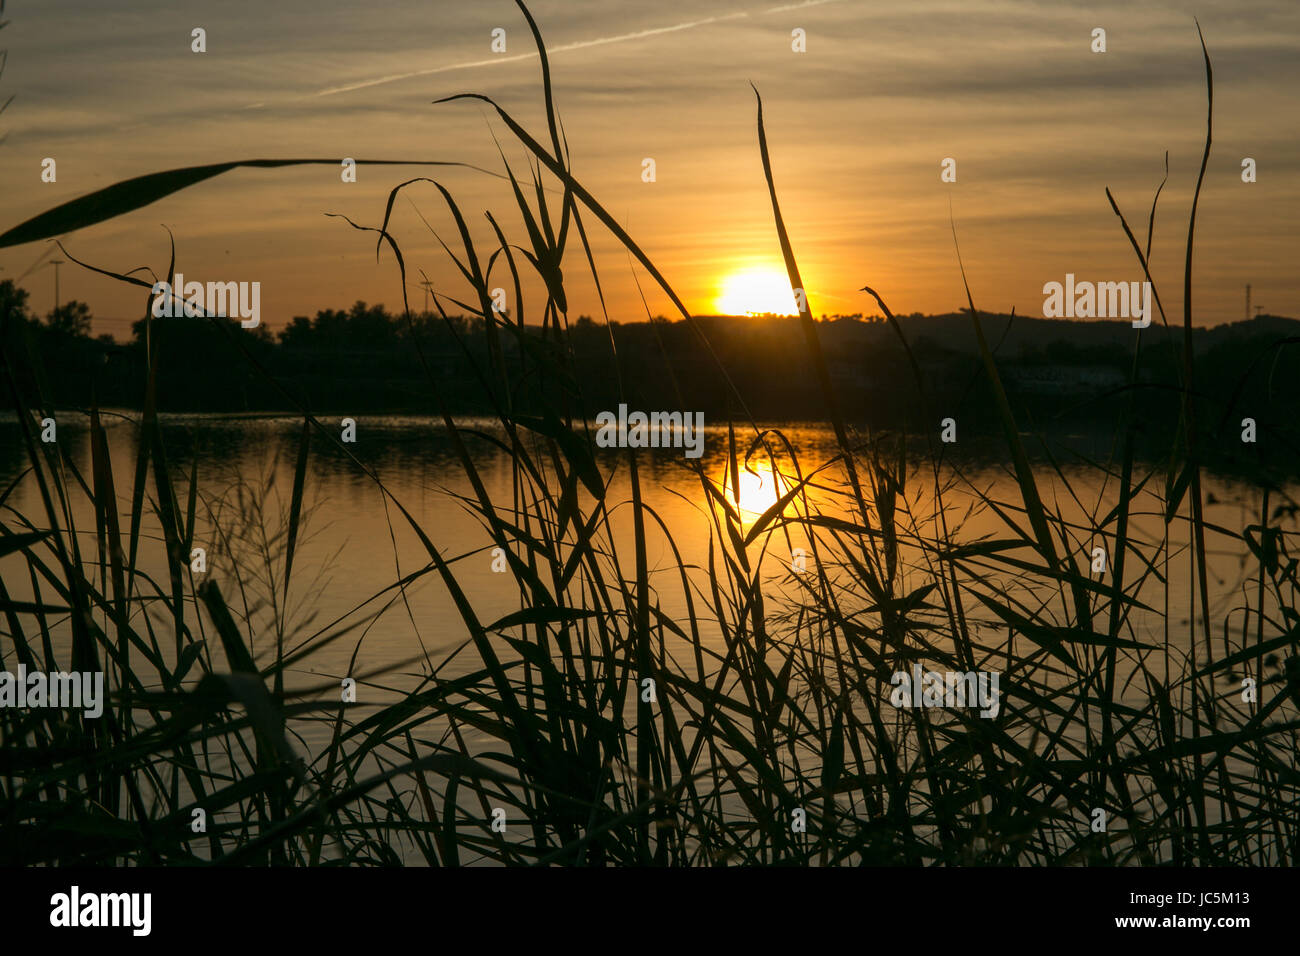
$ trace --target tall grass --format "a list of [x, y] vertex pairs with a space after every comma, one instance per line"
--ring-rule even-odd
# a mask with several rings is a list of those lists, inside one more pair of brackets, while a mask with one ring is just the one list
[[[450, 546], [425, 527], [335, 432], [303, 408], [291, 490], [240, 481], [208, 496], [204, 477], [168, 463], [152, 370], [144, 388], [133, 475], [114, 475], [100, 410], [88, 409], [89, 473], [58, 445], [39, 442], [34, 422], [55, 412], [18, 389], [15, 362], [41, 363], [7, 342], [4, 363], [29, 466], [3, 494], [3, 667], [105, 670], [114, 703], [99, 721], [41, 711], [1, 711], [0, 859], [17, 863], [458, 864], [668, 865], [749, 864], [1294, 864], [1297, 857], [1297, 629], [1296, 502], [1254, 461], [1260, 522], [1238, 530], [1211, 524], [1204, 514], [1200, 456], [1215, 436], [1196, 397], [1190, 338], [1194, 200], [1184, 270], [1184, 413], [1168, 460], [1150, 468], [1133, 457], [1140, 402], [1118, 424], [1111, 458], [1066, 466], [1044, 442], [1035, 468], [971, 298], [970, 311], [1006, 439], [1015, 497], [1002, 500], [929, 441], [923, 453], [902, 434], [852, 434], [841, 413], [806, 300], [800, 317], [838, 447], [829, 461], [804, 462], [787, 434], [750, 420], [738, 390], [721, 474], [689, 459], [709, 537], [703, 565], [686, 561], [674, 527], [650, 504], [642, 460], [629, 448], [614, 468], [595, 454], [581, 375], [569, 351], [565, 262], [580, 261], [601, 288], [588, 228], [605, 228], [693, 324], [665, 275], [571, 172], [540, 29], [520, 2], [539, 51], [548, 128], [540, 141], [486, 95], [464, 95], [488, 103], [536, 164], [524, 180], [501, 158], [526, 235], [515, 245], [489, 213], [495, 245], [480, 250], [452, 194], [437, 181], [415, 178], [393, 188], [379, 226], [355, 224], [390, 252], [404, 291], [408, 268], [389, 216], [402, 190], [430, 188], [455, 223], [458, 247], [444, 246], [468, 292], [434, 298], [483, 318], [490, 341], [480, 385], [495, 407], [494, 428], [465, 428], [449, 414], [436, 374], [428, 373], [429, 410], [440, 416], [469, 490], [456, 498], [506, 556], [516, 611], [489, 621], [468, 596]], [[297, 569], [311, 514], [312, 464], [325, 442], [377, 488], [395, 523], [419, 539], [428, 561], [337, 620], [320, 625]], [[363, 670], [356, 651], [348, 675], [390, 692], [381, 706], [341, 703], [338, 678], [289, 689], [284, 676], [335, 641], [355, 636], [424, 577], [437, 581], [453, 602], [465, 640], [453, 653]], [[999, 713], [890, 706], [890, 676], [920, 663], [928, 670], [1000, 672]], [[1236, 549], [1251, 563], [1251, 582], [1213, 640], [1207, 569], [1211, 544]], [[759, 101], [756, 127], [778, 238], [793, 288], [803, 285], [783, 219]], [[781, 497], [758, 517], [739, 507], [742, 472], [773, 470]], [[231, 572], [197, 578], [189, 557], [199, 528], [221, 540]], [[86, 196], [6, 234], [32, 237], [94, 207]], [[509, 456], [512, 494], [493, 497], [480, 469], [491, 455]], [[160, 183], [141, 176], [106, 215], [159, 198]], [[521, 292], [529, 271], [542, 281], [546, 301], [526, 315]], [[513, 315], [493, 312], [490, 288], [506, 280], [515, 290]], [[1183, 635], [1167, 611], [1181, 588], [1194, 612]], [[34, 490], [41, 511], [23, 515], [8, 503], [20, 485]], [[965, 534], [962, 526], [977, 515], [1000, 523], [998, 536]], [[670, 570], [652, 569], [648, 553], [662, 544], [676, 557]], [[1153, 203], [1145, 252], [1120, 219], [1148, 279]], [[1105, 541], [1107, 573], [1090, 573], [1093, 542]], [[164, 559], [167, 579], [149, 577], [147, 551]], [[1136, 527], [1155, 516], [1165, 533], [1149, 540]], [[810, 553], [806, 573], [790, 570], [796, 546]], [[1257, 701], [1242, 698], [1240, 676], [1258, 680]], [[494, 807], [506, 810], [505, 834], [490, 827]], [[193, 830], [194, 809], [207, 812], [207, 832]], [[396, 672], [421, 667], [413, 689]], [[74, 522], [88, 502], [94, 527]], [[901, 336], [886, 300], [868, 288]]]

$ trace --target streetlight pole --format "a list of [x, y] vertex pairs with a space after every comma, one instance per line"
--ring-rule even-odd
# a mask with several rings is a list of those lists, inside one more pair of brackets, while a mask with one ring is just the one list
[[54, 266], [55, 274], [54, 308], [56, 311], [60, 303], [59, 286], [59, 266], [65, 262], [65, 260], [54, 259], [50, 262]]

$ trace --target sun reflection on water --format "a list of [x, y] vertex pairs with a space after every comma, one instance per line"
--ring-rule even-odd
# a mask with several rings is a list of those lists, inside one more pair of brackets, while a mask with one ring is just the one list
[[778, 472], [774, 472], [769, 464], [765, 462], [760, 464], [752, 463], [747, 468], [743, 465], [738, 474], [739, 500], [735, 496], [730, 475], [724, 472], [722, 479], [727, 500], [737, 506], [744, 520], [751, 521], [764, 513], [777, 503], [781, 495], [789, 491], [790, 483]]

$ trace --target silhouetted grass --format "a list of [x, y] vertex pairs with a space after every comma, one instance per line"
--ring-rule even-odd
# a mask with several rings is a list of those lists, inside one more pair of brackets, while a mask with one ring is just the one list
[[[1207, 440], [1186, 337], [1182, 423], [1165, 462], [1147, 472], [1134, 455], [1140, 381], [1107, 461], [1093, 461], [1083, 488], [1045, 445], [1051, 471], [1035, 471], [968, 290], [970, 313], [1006, 439], [1016, 496], [1004, 501], [963, 474], [930, 435], [923, 460], [910, 460], [905, 435], [849, 433], [805, 299], [800, 320], [838, 446], [831, 460], [803, 463], [785, 434], [753, 422], [737, 389], [723, 475], [689, 459], [709, 534], [706, 565], [688, 565], [668, 523], [647, 500], [642, 460], [627, 448], [617, 469], [602, 468], [593, 449], [592, 412], [571, 359], [563, 261], [579, 256], [600, 288], [586, 220], [608, 229], [692, 324], [666, 277], [571, 172], [539, 29], [520, 3], [540, 51], [549, 147], [482, 95], [538, 165], [523, 182], [501, 157], [527, 235], [515, 246], [489, 214], [496, 245], [478, 250], [452, 193], [422, 177], [395, 187], [379, 227], [351, 223], [391, 252], [405, 291], [408, 266], [388, 220], [400, 191], [431, 185], [456, 224], [458, 247], [445, 246], [470, 294], [448, 301], [485, 322], [489, 357], [475, 367], [496, 428], [461, 427], [414, 333], [432, 410], [441, 416], [469, 490], [448, 500], [470, 511], [506, 559], [518, 610], [489, 621], [467, 596], [457, 562], [396, 498], [377, 474], [305, 407], [288, 501], [247, 476], [210, 500], [196, 466], [180, 476], [168, 460], [156, 411], [156, 357], [145, 390], [134, 475], [114, 475], [99, 411], [90, 410], [91, 474], [83, 475], [61, 445], [40, 443], [33, 424], [51, 409], [24, 405], [10, 348], [4, 358], [29, 467], [5, 492], [0, 553], [24, 578], [0, 582], [5, 667], [105, 669], [114, 703], [98, 721], [46, 712], [3, 712], [0, 859], [25, 863], [360, 863], [632, 865], [771, 864], [1294, 864], [1296, 855], [1298, 640], [1295, 504], [1258, 463], [1259, 523], [1233, 530], [1206, 521], [1199, 475]], [[318, 626], [296, 567], [309, 520], [313, 450], [331, 444], [374, 483], [395, 521], [420, 540], [428, 562], [336, 620]], [[436, 576], [455, 606], [465, 641], [441, 660], [425, 654], [366, 673], [358, 642], [348, 675], [390, 695], [383, 705], [341, 703], [338, 678], [287, 690], [284, 674], [332, 642], [355, 636], [425, 576]], [[997, 671], [1001, 676], [1000, 712], [892, 707], [890, 676], [920, 663], [935, 671]], [[1253, 586], [1214, 632], [1207, 613], [1209, 541], [1250, 556]], [[189, 570], [198, 526], [217, 533], [233, 568], [225, 588]], [[779, 473], [781, 498], [761, 516], [739, 508], [741, 472], [754, 467]], [[757, 132], [780, 245], [793, 288], [803, 287], [782, 216], [759, 102]], [[481, 453], [509, 455], [513, 493], [494, 498], [479, 470]], [[541, 338], [524, 335], [523, 270], [542, 279]], [[503, 271], [516, 291], [514, 315], [494, 313], [489, 289]], [[122, 188], [109, 216], [158, 198], [159, 185]], [[36, 488], [43, 511], [23, 516], [6, 504], [20, 481]], [[1180, 635], [1167, 611], [1181, 588], [1199, 611]], [[1190, 329], [1194, 202], [1184, 279], [1184, 327]], [[962, 533], [975, 513], [997, 517], [998, 537]], [[676, 558], [670, 572], [651, 569], [647, 549], [660, 540]], [[423, 667], [417, 686], [382, 683], [415, 662]], [[147, 575], [146, 551], [165, 557], [167, 580]], [[1088, 570], [1096, 540], [1110, 557], [1104, 575]], [[1134, 529], [1154, 516], [1166, 531], [1149, 541]], [[1242, 700], [1240, 674], [1258, 680], [1258, 702]], [[76, 525], [77, 502], [93, 506], [94, 528]], [[1163, 623], [1163, 642], [1145, 639], [1142, 621]], [[521, 367], [504, 362], [503, 341], [520, 347]], [[791, 571], [793, 549], [808, 550], [807, 571]], [[506, 810], [506, 833], [490, 828], [494, 807]], [[207, 811], [207, 832], [190, 828], [195, 807]], [[1104, 833], [1089, 827], [1098, 808], [1110, 821]], [[1148, 257], [1122, 222], [1149, 279]], [[885, 299], [869, 289], [906, 345]], [[631, 532], [616, 527], [616, 512], [630, 512]]]

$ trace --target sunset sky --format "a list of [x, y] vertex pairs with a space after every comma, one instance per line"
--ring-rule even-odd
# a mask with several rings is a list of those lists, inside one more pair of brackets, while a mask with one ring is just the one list
[[[530, 5], [550, 49], [557, 101], [578, 178], [619, 219], [697, 314], [735, 300], [736, 275], [782, 269], [757, 143], [752, 80], [764, 97], [769, 146], [783, 211], [815, 314], [877, 311], [860, 287], [872, 284], [898, 313], [951, 311], [965, 304], [949, 221], [950, 204], [975, 302], [982, 309], [1042, 315], [1043, 284], [1066, 276], [1102, 281], [1139, 280], [1140, 270], [1103, 190], [1108, 186], [1142, 236], [1167, 149], [1171, 174], [1157, 216], [1152, 270], [1165, 307], [1181, 317], [1183, 245], [1205, 131], [1204, 71], [1192, 15], [1200, 18], [1216, 74], [1214, 146], [1201, 199], [1194, 292], [1198, 325], [1240, 319], [1246, 282], [1265, 311], [1300, 316], [1300, 281], [1295, 260], [1300, 203], [1296, 117], [1300, 116], [1300, 6], [1292, 0], [1090, 4], [1018, 0], [824, 0], [803, 4], [737, 0], [653, 3], [535, 0]], [[495, 133], [517, 173], [526, 173], [525, 154], [485, 105], [431, 101], [460, 91], [490, 94], [545, 142], [539, 62], [522, 14], [508, 1], [356, 0], [162, 0], [121, 5], [94, 0], [11, 1], [0, 42], [9, 50], [0, 95], [16, 97], [2, 117], [0, 232], [69, 199], [146, 172], [237, 159], [307, 157], [462, 161], [500, 172]], [[476, 170], [362, 166], [357, 184], [342, 183], [336, 166], [236, 171], [64, 239], [71, 254], [105, 269], [167, 268], [169, 227], [176, 237], [178, 269], [190, 279], [260, 281], [263, 322], [275, 329], [293, 316], [363, 300], [400, 308], [399, 278], [393, 258], [329, 211], [377, 226], [390, 187], [415, 175], [433, 175], [456, 196], [485, 258], [494, 245], [483, 211], [491, 209], [515, 242], [528, 243], [507, 184]], [[411, 303], [422, 307], [419, 268], [446, 294], [464, 298], [465, 287], [416, 210], [454, 247], [455, 225], [435, 189], [409, 188], [397, 204], [394, 229], [409, 263]], [[89, 302], [97, 332], [121, 334], [144, 312], [141, 292], [68, 264], [62, 267], [62, 296]], [[612, 319], [645, 319], [629, 257], [588, 217]], [[42, 315], [54, 299], [48, 242], [0, 250], [0, 278], [21, 278]], [[565, 267], [573, 316], [600, 310], [576, 240]], [[674, 315], [671, 304], [637, 268], [652, 314]], [[57, 159], [57, 184], [40, 182], [42, 158]], [[939, 181], [944, 157], [957, 160], [957, 183]], [[1257, 183], [1241, 182], [1242, 158], [1258, 161]], [[190, 52], [193, 28], [207, 30], [207, 53]], [[495, 27], [506, 30], [506, 53], [489, 51]], [[1107, 53], [1089, 49], [1097, 26], [1106, 29]], [[529, 320], [539, 319], [537, 287], [525, 297]], [[655, 159], [656, 182], [642, 183], [642, 160]], [[806, 53], [791, 50], [793, 29], [806, 30]]]

